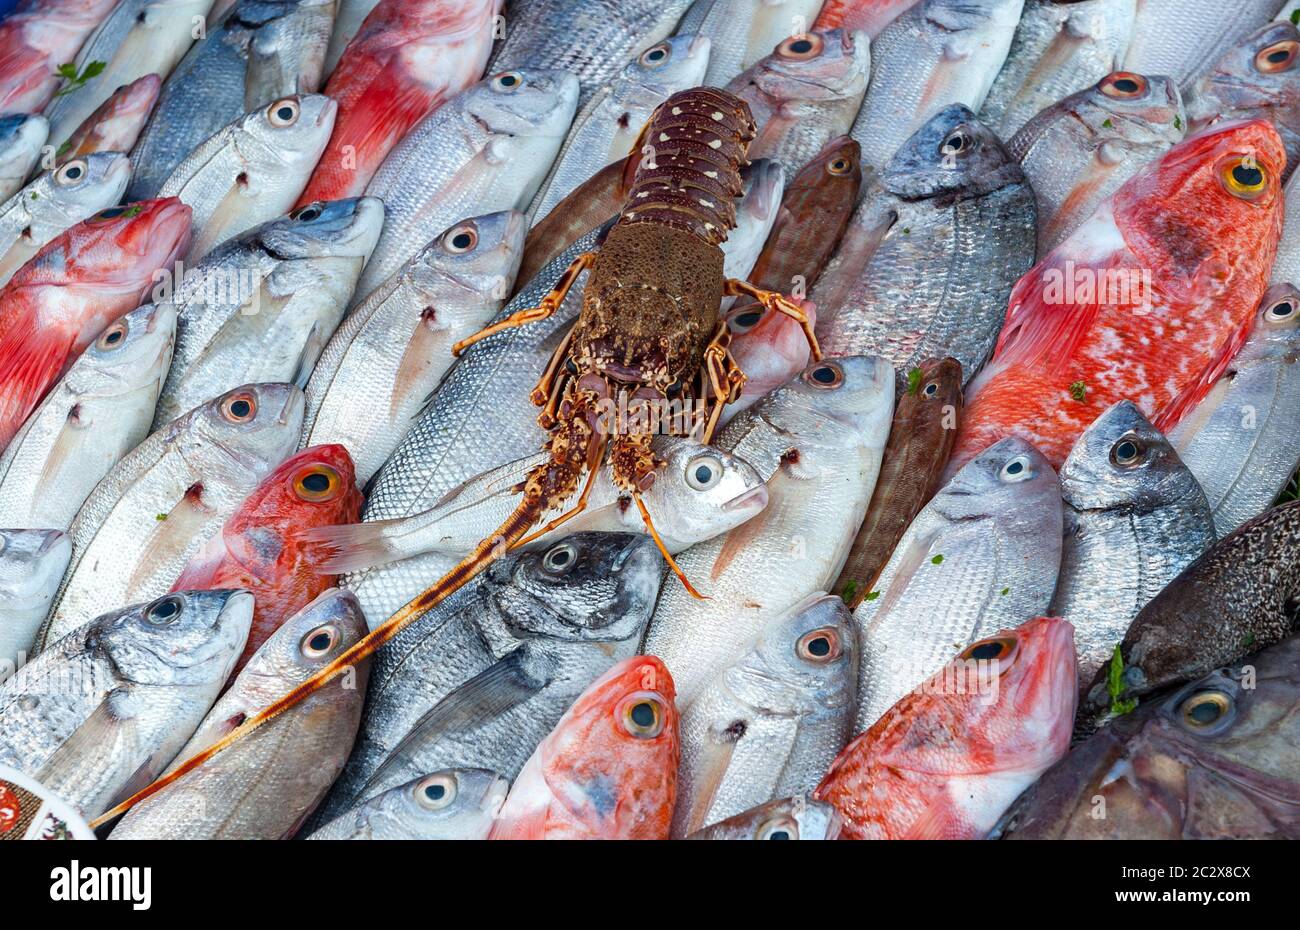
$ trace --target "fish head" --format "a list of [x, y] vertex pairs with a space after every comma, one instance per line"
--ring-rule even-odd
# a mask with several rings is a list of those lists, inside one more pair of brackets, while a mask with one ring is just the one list
[[842, 819], [833, 805], [802, 795], [773, 800], [711, 825], [691, 835], [687, 839], [732, 840], [833, 840], [838, 838], [842, 825]]
[[81, 360], [69, 375], [69, 384], [78, 395], [112, 396], [127, 393], [165, 376], [174, 345], [178, 313], [173, 303], [152, 304], [141, 306], [108, 325], [86, 349]]
[[569, 72], [552, 69], [526, 68], [498, 73], [485, 79], [465, 92], [463, 103], [468, 114], [491, 135], [561, 138], [566, 134], [576, 112], [579, 93], [579, 80]]
[[767, 487], [758, 471], [744, 459], [730, 452], [683, 437], [665, 436], [656, 443], [656, 449], [665, 461], [665, 467], [645, 495], [648, 508], [655, 517], [656, 528], [671, 548], [674, 542], [684, 548], [714, 537], [745, 522], [763, 509], [768, 501]]
[[244, 646], [251, 627], [254, 604], [253, 594], [242, 590], [172, 592], [149, 603], [134, 605], [96, 619], [85, 629], [86, 648], [106, 653], [124, 678], [138, 685], [201, 685], [226, 680]]
[[70, 224], [89, 214], [119, 202], [131, 177], [131, 166], [127, 156], [119, 152], [97, 152], [65, 161], [56, 169], [42, 176], [36, 183], [40, 185], [40, 195], [59, 206]]
[[151, 112], [161, 90], [162, 81], [158, 74], [150, 73], [139, 78], [129, 84], [119, 88], [111, 99], [112, 115], [117, 118], [133, 117], [138, 118]]
[[1224, 113], [1255, 111], [1294, 129], [1300, 121], [1300, 29], [1287, 19], [1270, 23], [1257, 30], [1223, 55], [1215, 65], [1193, 83], [1187, 94], [1187, 113], [1194, 131], [1221, 119]]
[[436, 771], [390, 790], [368, 805], [362, 815], [374, 821], [387, 820], [395, 825], [394, 833], [413, 838], [437, 839], [444, 838], [485, 839], [504, 802], [509, 788], [509, 780], [495, 772], [476, 768], [459, 768]]
[[1053, 513], [1059, 521], [1061, 517], [1060, 488], [1057, 475], [1048, 460], [1032, 444], [1016, 437], [1008, 437], [994, 444], [962, 467], [934, 498], [932, 506], [949, 521], [995, 516], [1009, 527], [1022, 525], [1031, 532]]
[[[737, 206], [737, 225], [728, 238], [726, 252], [736, 250], [733, 241], [739, 236], [743, 237], [747, 226], [764, 240], [780, 207], [784, 190], [785, 170], [778, 160], [761, 158], [755, 160], [742, 169], [742, 194]], [[762, 240], [755, 244], [754, 251], [761, 249]]]
[[905, 141], [878, 177], [878, 185], [903, 200], [935, 200], [940, 207], [954, 200], [982, 196], [1004, 187], [1026, 183], [1024, 174], [1019, 164], [1009, 153], [996, 133], [977, 119], [970, 109], [960, 104], [952, 104], [941, 109], [931, 117]]
[[625, 67], [622, 76], [624, 80], [647, 89], [658, 96], [666, 97], [679, 90], [701, 85], [704, 81], [711, 50], [711, 40], [705, 35], [687, 35], [670, 36], [647, 49]]
[[772, 52], [729, 85], [729, 90], [743, 96], [748, 88], [753, 88], [775, 102], [824, 102], [856, 98], [865, 93], [870, 72], [869, 42], [866, 35], [841, 29], [831, 29], [787, 36]]
[[358, 259], [358, 267], [368, 260], [377, 243], [384, 223], [385, 212], [382, 200], [373, 196], [329, 201], [318, 201], [305, 205], [246, 234], [244, 238], [280, 259], [287, 260], [326, 257]]
[[663, 561], [651, 537], [639, 534], [585, 532], [573, 534], [541, 550], [520, 552], [499, 561], [488, 571], [490, 595], [508, 622], [524, 633], [548, 636], [567, 641], [621, 642], [639, 636], [653, 611], [662, 579]]
[[1300, 357], [1300, 289], [1287, 281], [1270, 286], [1261, 300], [1250, 336], [1246, 344], [1233, 360], [1232, 367], [1239, 368], [1244, 363], [1270, 357], [1280, 357], [1290, 364], [1294, 364]]
[[782, 410], [792, 411], [796, 417], [811, 414], [814, 419], [832, 421], [867, 445], [882, 444], [881, 433], [887, 434], [893, 411], [895, 385], [894, 370], [889, 362], [879, 356], [844, 356], [825, 358], [806, 367], [799, 376], [766, 396], [759, 404], [778, 421], [783, 420]]
[[825, 188], [841, 192], [843, 197], [854, 202], [862, 183], [861, 146], [857, 141], [846, 135], [830, 140], [815, 157], [800, 170], [786, 188], [787, 195], [814, 189]]
[[234, 137], [234, 143], [245, 162], [253, 163], [267, 159], [280, 163], [313, 166], [321, 156], [333, 131], [338, 111], [338, 103], [330, 97], [318, 94], [294, 94], [276, 100], [264, 107], [252, 110], [244, 116]]
[[72, 547], [69, 535], [57, 530], [25, 529], [1, 529], [0, 534], [0, 618], [9, 613], [35, 611], [48, 606], [59, 586], [71, 558]]
[[907, 423], [911, 429], [950, 429], [953, 423], [944, 424], [950, 415], [955, 418], [963, 403], [963, 374], [960, 362], [950, 357], [926, 360], [907, 373], [907, 386], [899, 400], [894, 423]]
[[[783, 313], [769, 312], [760, 304], [740, 304], [728, 312], [725, 318], [732, 339], [730, 349], [737, 363], [746, 374], [742, 397], [756, 399], [787, 382], [801, 372], [808, 364], [811, 349], [801, 323]], [[817, 317], [817, 305], [805, 300], [799, 304], [815, 327]]]
[[176, 421], [173, 435], [181, 439], [188, 451], [202, 449], [214, 453], [203, 458], [199, 474], [218, 469], [236, 486], [247, 485], [251, 475], [258, 482], [293, 452], [300, 436], [305, 409], [305, 400], [302, 390], [295, 385], [282, 383], [260, 383], [240, 386], [202, 405]]
[[1055, 106], [1071, 118], [1071, 130], [1079, 135], [1085, 148], [1095, 150], [1102, 164], [1114, 163], [1120, 153], [1112, 151], [1105, 146], [1118, 146], [1121, 152], [1129, 147], [1158, 145], [1163, 148], [1180, 141], [1189, 127], [1182, 97], [1175, 81], [1163, 75], [1146, 75], [1129, 71], [1115, 71], [1105, 76], [1091, 87], [1065, 98]]
[[284, 546], [296, 560], [305, 552], [315, 552], [296, 538], [301, 531], [319, 527], [358, 522], [363, 499], [355, 480], [355, 469], [350, 453], [340, 444], [324, 444], [303, 449], [279, 463], [246, 499], [228, 525], [230, 531], [274, 535], [276, 548]]
[[407, 269], [408, 278], [428, 299], [436, 312], [442, 312], [438, 295], [446, 294], [449, 288], [462, 293], [466, 300], [450, 302], [453, 306], [471, 304], [477, 308], [502, 301], [507, 297], [522, 260], [527, 229], [526, 215], [516, 210], [507, 210], [463, 220], [448, 228], [423, 250]]
[[20, 184], [31, 169], [48, 138], [49, 124], [45, 117], [33, 114], [11, 113], [0, 115], [0, 178], [9, 179]]
[[[354, 645], [369, 631], [360, 603], [351, 592], [331, 587], [287, 620], [265, 641], [244, 667], [232, 688], [247, 697], [249, 706], [263, 706], [272, 702], [328, 665]], [[368, 669], [368, 659], [357, 664], [356, 669], [362, 677]], [[354, 688], [364, 692], [365, 680], [363, 676]]]

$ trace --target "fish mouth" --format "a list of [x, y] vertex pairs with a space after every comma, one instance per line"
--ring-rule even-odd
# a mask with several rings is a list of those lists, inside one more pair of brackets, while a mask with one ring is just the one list
[[766, 484], [760, 484], [743, 492], [722, 505], [722, 511], [729, 513], [748, 509], [752, 506], [755, 511], [760, 511], [766, 507], [769, 500], [769, 492]]

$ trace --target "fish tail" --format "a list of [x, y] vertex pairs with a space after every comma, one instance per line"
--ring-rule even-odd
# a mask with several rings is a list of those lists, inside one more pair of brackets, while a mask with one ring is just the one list
[[305, 546], [308, 559], [317, 574], [336, 575], [367, 570], [407, 558], [415, 554], [404, 550], [399, 544], [392, 530], [402, 520], [385, 520], [363, 523], [322, 526], [304, 530], [297, 536]]

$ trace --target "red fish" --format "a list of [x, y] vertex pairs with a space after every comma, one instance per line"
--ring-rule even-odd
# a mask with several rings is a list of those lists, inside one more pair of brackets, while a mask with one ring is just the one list
[[299, 207], [320, 200], [333, 200], [361, 196], [385, 156], [416, 124], [457, 93], [481, 79], [493, 41], [493, 24], [502, 0], [381, 0], [346, 48], [323, 93], [339, 102], [338, 116], [331, 140], [299, 202]]
[[1281, 140], [1270, 123], [1256, 120], [1213, 127], [1180, 143], [1132, 177], [1077, 230], [1017, 283], [992, 361], [972, 383], [949, 474], [997, 440], [1013, 434], [1035, 444], [1059, 468], [1079, 435], [1101, 413], [1119, 400], [1130, 399], [1165, 433], [1205, 395], [1247, 338], [1256, 308], [1268, 284], [1284, 217], [1281, 180], [1286, 160]]
[[161, 81], [157, 74], [149, 74], [120, 87], [73, 132], [59, 150], [58, 164], [96, 152], [130, 152], [149, 118], [160, 93]]
[[248, 640], [231, 676], [236, 676], [254, 653], [283, 623], [336, 583], [336, 576], [317, 573], [316, 548], [301, 540], [301, 533], [314, 527], [359, 522], [362, 496], [356, 486], [353, 461], [343, 445], [329, 444], [306, 448], [283, 462], [248, 496], [215, 537], [193, 557], [173, 586], [172, 591], [243, 588], [255, 595], [254, 615]]
[[108, 325], [138, 306], [153, 282], [156, 271], [171, 266], [190, 242], [191, 209], [176, 198], [166, 198], [107, 209], [76, 225], [46, 244], [28, 263], [18, 270], [0, 293], [0, 449], [4, 448], [45, 394], [83, 350]]
[[516, 778], [489, 839], [667, 839], [675, 801], [679, 753], [679, 718], [675, 703], [675, 686], [665, 665], [655, 656], [637, 656], [618, 663], [590, 686], [537, 748]]
[[978, 839], [986, 835], [1013, 800], [1068, 751], [1078, 687], [1072, 625], [1063, 619], [1039, 618], [974, 644], [921, 687], [907, 695], [840, 753], [813, 796], [834, 805], [844, 820], [843, 839]]
[[29, 0], [0, 23], [0, 112], [37, 113], [50, 102], [63, 79], [57, 71], [60, 66], [71, 63], [90, 34], [116, 5], [117, 0]]
[[840, 28], [846, 31], [865, 31], [873, 40], [893, 20], [916, 4], [920, 0], [825, 0], [813, 27], [814, 32]]

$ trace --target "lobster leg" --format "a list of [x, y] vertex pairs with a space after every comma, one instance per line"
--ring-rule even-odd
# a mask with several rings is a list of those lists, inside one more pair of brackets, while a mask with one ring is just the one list
[[684, 587], [691, 596], [697, 599], [703, 600], [708, 598], [700, 593], [690, 582], [665, 545], [654, 526], [653, 522], [639, 491], [633, 491], [632, 496], [642, 517], [644, 524], [670, 569], [682, 583]]
[[544, 407], [543, 411], [539, 416], [539, 422], [543, 429], [549, 430], [555, 424], [555, 415], [562, 393], [560, 389], [562, 384], [562, 367], [568, 357], [568, 351], [573, 339], [574, 328], [571, 328], [554, 352], [543, 374], [531, 392], [530, 399], [535, 406]]
[[709, 410], [704, 432], [701, 441], [706, 444], [711, 443], [724, 407], [738, 398], [746, 380], [746, 376], [734, 359], [727, 344], [729, 337], [726, 324], [722, 323], [712, 342], [705, 348], [702, 367], [711, 392], [708, 402]]
[[588, 252], [580, 255], [574, 260], [553, 288], [536, 307], [522, 309], [455, 344], [452, 348], [453, 355], [459, 356], [466, 349], [478, 342], [499, 332], [533, 322], [538, 322], [549, 318], [559, 309], [579, 276], [595, 262], [596, 254]]
[[793, 319], [801, 325], [809, 344], [812, 360], [820, 361], [822, 354], [810, 318], [797, 304], [777, 292], [764, 290], [746, 282], [736, 279], [728, 279], [725, 283], [724, 296], [747, 296], [762, 303], [768, 310], [779, 312]]
[[605, 440], [601, 439], [599, 445], [600, 450], [597, 455], [595, 467], [590, 468], [585, 485], [577, 501], [573, 507], [534, 532], [514, 543], [510, 548], [519, 548], [543, 536], [584, 511], [597, 477], [600, 472], [600, 461], [603, 457]]

